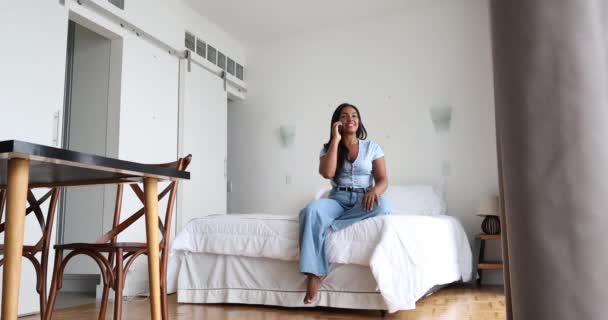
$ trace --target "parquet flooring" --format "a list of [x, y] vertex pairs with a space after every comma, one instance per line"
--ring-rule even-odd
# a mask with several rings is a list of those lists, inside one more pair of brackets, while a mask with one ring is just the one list
[[[501, 287], [479, 289], [459, 288], [449, 288], [441, 290], [430, 296], [418, 301], [416, 310], [402, 311], [393, 314], [388, 314], [384, 319], [417, 320], [494, 320], [505, 319], [505, 298]], [[285, 308], [266, 306], [215, 304], [204, 305], [198, 304], [176, 304], [176, 295], [171, 295], [169, 299], [170, 319], [187, 320], [201, 319], [218, 320], [233, 320], [237, 319], [258, 320], [315, 320], [326, 319], [330, 320], [355, 319], [383, 319], [381, 313], [377, 311], [369, 311], [323, 308]], [[123, 319], [134, 320], [140, 320], [149, 319], [149, 309], [148, 300], [144, 298], [136, 298], [123, 304]], [[97, 319], [98, 304], [90, 304], [56, 311], [54, 319]], [[112, 304], [110, 302], [107, 319], [111, 319]], [[39, 319], [38, 315], [22, 318], [23, 320]]]

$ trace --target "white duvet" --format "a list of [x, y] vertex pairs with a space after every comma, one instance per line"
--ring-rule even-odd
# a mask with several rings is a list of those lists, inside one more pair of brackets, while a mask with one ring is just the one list
[[[364, 220], [340, 231], [327, 233], [326, 252], [331, 263], [356, 264], [369, 266], [376, 281], [380, 292], [390, 312], [415, 308], [415, 302], [434, 286], [461, 280], [466, 282], [471, 279], [472, 263], [472, 254], [466, 234], [460, 222], [451, 216], [389, 215]], [[191, 221], [177, 236], [173, 241], [169, 259], [168, 278], [169, 292], [175, 292], [181, 256], [188, 253], [205, 253], [269, 258], [292, 261], [298, 260], [298, 216], [289, 216], [262, 214], [231, 214], [210, 216]]]

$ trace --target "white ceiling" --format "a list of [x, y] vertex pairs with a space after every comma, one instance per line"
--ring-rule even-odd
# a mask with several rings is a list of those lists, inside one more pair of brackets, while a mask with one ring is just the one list
[[366, 19], [383, 16], [398, 10], [402, 10], [411, 5], [412, 1], [408, 0], [183, 0], [191, 7], [199, 13], [213, 22], [240, 41], [250, 44], [261, 41], [273, 41], [297, 33], [322, 29], [328, 27], [342, 25]]

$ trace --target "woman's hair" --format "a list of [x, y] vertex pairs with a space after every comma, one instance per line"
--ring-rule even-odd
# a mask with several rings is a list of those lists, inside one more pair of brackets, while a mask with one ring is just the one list
[[[328, 142], [324, 146], [324, 150], [327, 152], [332, 139], [332, 132], [334, 123], [340, 120], [340, 116], [344, 108], [349, 107], [353, 108], [357, 112], [358, 118], [358, 128], [356, 134], [357, 138], [363, 140], [367, 139], [367, 132], [363, 124], [362, 118], [358, 108], [351, 104], [347, 103], [341, 103], [335, 110], [332, 116], [330, 126], [330, 134]], [[343, 140], [341, 140], [338, 147], [337, 162], [335, 176], [340, 171], [348, 155], [348, 149], [345, 145]]]

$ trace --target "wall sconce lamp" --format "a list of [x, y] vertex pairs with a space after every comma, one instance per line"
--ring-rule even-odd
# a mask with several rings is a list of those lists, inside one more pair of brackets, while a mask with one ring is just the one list
[[450, 127], [452, 115], [452, 106], [437, 106], [430, 108], [430, 116], [436, 132], [438, 133], [443, 132], [450, 132]]
[[283, 146], [286, 148], [292, 146], [295, 140], [296, 131], [296, 127], [292, 125], [281, 125], [279, 129], [282, 142]]

